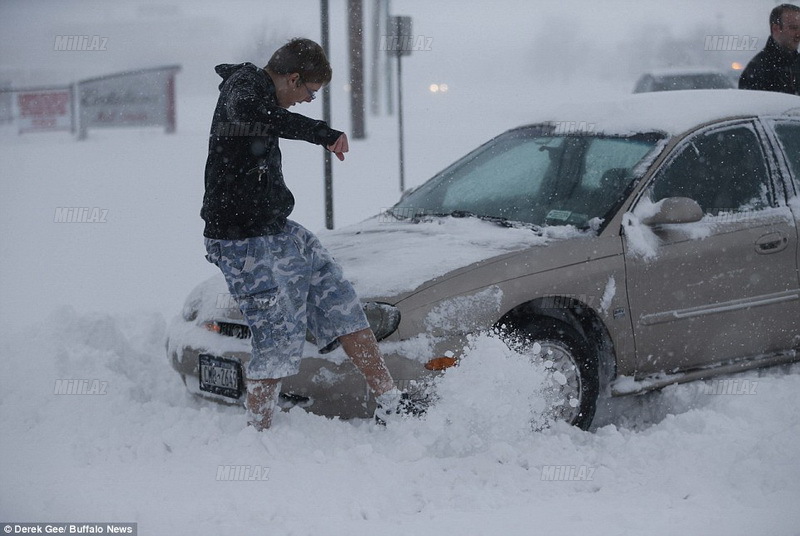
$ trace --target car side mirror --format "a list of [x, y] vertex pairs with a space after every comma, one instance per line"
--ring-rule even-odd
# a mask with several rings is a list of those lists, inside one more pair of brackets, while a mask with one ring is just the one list
[[695, 200], [684, 197], [674, 197], [663, 199], [656, 204], [658, 208], [654, 214], [641, 218], [641, 222], [645, 225], [651, 226], [665, 224], [681, 224], [697, 222], [701, 220], [703, 216], [703, 210]]

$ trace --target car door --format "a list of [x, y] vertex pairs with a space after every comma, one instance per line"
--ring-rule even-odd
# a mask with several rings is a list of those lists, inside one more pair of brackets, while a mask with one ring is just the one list
[[[790, 196], [794, 196], [793, 201], [790, 205], [794, 213], [796, 223], [800, 220], [800, 185], [800, 119], [791, 120], [787, 119], [769, 121], [776, 135], [782, 156], [784, 156], [786, 165], [785, 172]], [[800, 272], [800, 244], [798, 244], [798, 250], [797, 267]]]
[[[678, 372], [733, 359], [754, 357], [791, 348], [797, 335], [800, 315], [800, 292], [797, 275], [797, 234], [796, 225], [778, 180], [777, 166], [764, 147], [766, 133], [756, 121], [732, 121], [698, 131], [677, 146], [637, 201], [637, 208], [670, 197], [689, 197], [698, 202], [704, 213], [701, 222], [647, 227], [640, 224], [640, 229], [655, 245], [654, 255], [642, 255], [632, 242], [633, 233], [624, 230], [625, 254], [638, 376], [661, 372]], [[630, 217], [625, 225], [635, 225], [638, 220]]]

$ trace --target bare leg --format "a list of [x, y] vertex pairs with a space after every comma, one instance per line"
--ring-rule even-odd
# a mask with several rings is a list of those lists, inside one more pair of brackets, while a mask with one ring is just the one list
[[365, 377], [368, 385], [376, 396], [385, 393], [393, 388], [393, 380], [386, 366], [374, 335], [371, 329], [365, 329], [350, 334], [338, 337], [343, 349], [348, 356]]
[[252, 426], [259, 431], [263, 431], [271, 426], [274, 411], [280, 390], [281, 379], [268, 379], [258, 380], [246, 379], [246, 407], [248, 411], [248, 424]]

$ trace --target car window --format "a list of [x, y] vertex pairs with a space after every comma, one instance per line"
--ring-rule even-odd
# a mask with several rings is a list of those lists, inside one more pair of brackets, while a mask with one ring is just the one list
[[539, 150], [540, 146], [520, 139], [510, 139], [498, 144], [489, 152], [484, 153], [473, 161], [473, 165], [464, 167], [445, 193], [442, 205], [443, 211], [464, 210], [482, 214], [483, 205], [494, 201], [501, 207], [513, 208], [515, 198], [519, 196], [532, 196], [541, 185], [537, 178], [543, 176], [550, 161], [547, 153]]
[[651, 190], [651, 200], [656, 201], [670, 197], [688, 197], [697, 201], [706, 214], [714, 215], [725, 213], [755, 210], [769, 206], [769, 180], [763, 152], [755, 132], [748, 126], [742, 125], [699, 135], [683, 146], [680, 153], [658, 175]]
[[733, 87], [731, 81], [723, 75], [713, 74], [693, 74], [691, 75], [684, 75], [666, 76], [658, 79], [654, 85], [653, 91], [679, 90], [690, 89], [728, 89]]
[[408, 217], [452, 215], [467, 215], [541, 225], [573, 225], [583, 228], [590, 227], [589, 222], [596, 218], [603, 219], [609, 214], [633, 182], [636, 165], [653, 150], [663, 134], [636, 134], [628, 137], [606, 136], [600, 133], [583, 133], [571, 135], [551, 135], [549, 126], [544, 129], [538, 127], [510, 132], [496, 138], [454, 164], [406, 196], [393, 209], [394, 214], [404, 214]]
[[774, 126], [788, 160], [796, 181], [800, 182], [800, 124], [781, 123]]
[[586, 149], [586, 158], [583, 182], [584, 186], [596, 188], [603, 187], [615, 187], [616, 185], [609, 184], [609, 177], [613, 174], [630, 177], [631, 169], [631, 164], [639, 161], [649, 149], [648, 145], [631, 143], [629, 140], [620, 138], [601, 138], [596, 140]]

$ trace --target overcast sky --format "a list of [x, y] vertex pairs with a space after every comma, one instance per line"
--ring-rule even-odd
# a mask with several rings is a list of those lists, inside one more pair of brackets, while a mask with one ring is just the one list
[[[759, 50], [767, 39], [767, 14], [778, 2], [771, 0], [642, 0], [560, 1], [543, 0], [453, 1], [393, 0], [391, 13], [413, 16], [413, 34], [424, 37], [430, 48], [413, 54], [404, 64], [411, 80], [424, 87], [437, 78], [450, 80], [455, 88], [466, 83], [476, 87], [529, 81], [581, 83], [599, 77], [633, 77], [644, 68], [679, 61], [701, 62], [705, 36], [723, 34], [750, 38]], [[184, 90], [214, 87], [213, 64], [225, 62], [253, 61], [264, 65], [273, 46], [295, 35], [320, 38], [319, 2], [311, 0], [154, 1], [4, 0], [0, 3], [0, 33], [4, 42], [0, 52], [0, 81], [19, 85], [63, 82], [134, 68], [177, 63], [185, 66], [180, 79]], [[347, 72], [345, 0], [330, 0], [331, 56], [337, 73]], [[105, 51], [54, 51], [54, 42], [58, 35], [86, 35], [107, 38]], [[702, 61], [726, 64], [729, 57], [740, 56], [745, 63], [756, 51], [706, 53]], [[676, 53], [671, 40], [686, 40], [689, 52]], [[370, 22], [374, 1], [364, 0], [366, 22]]]

